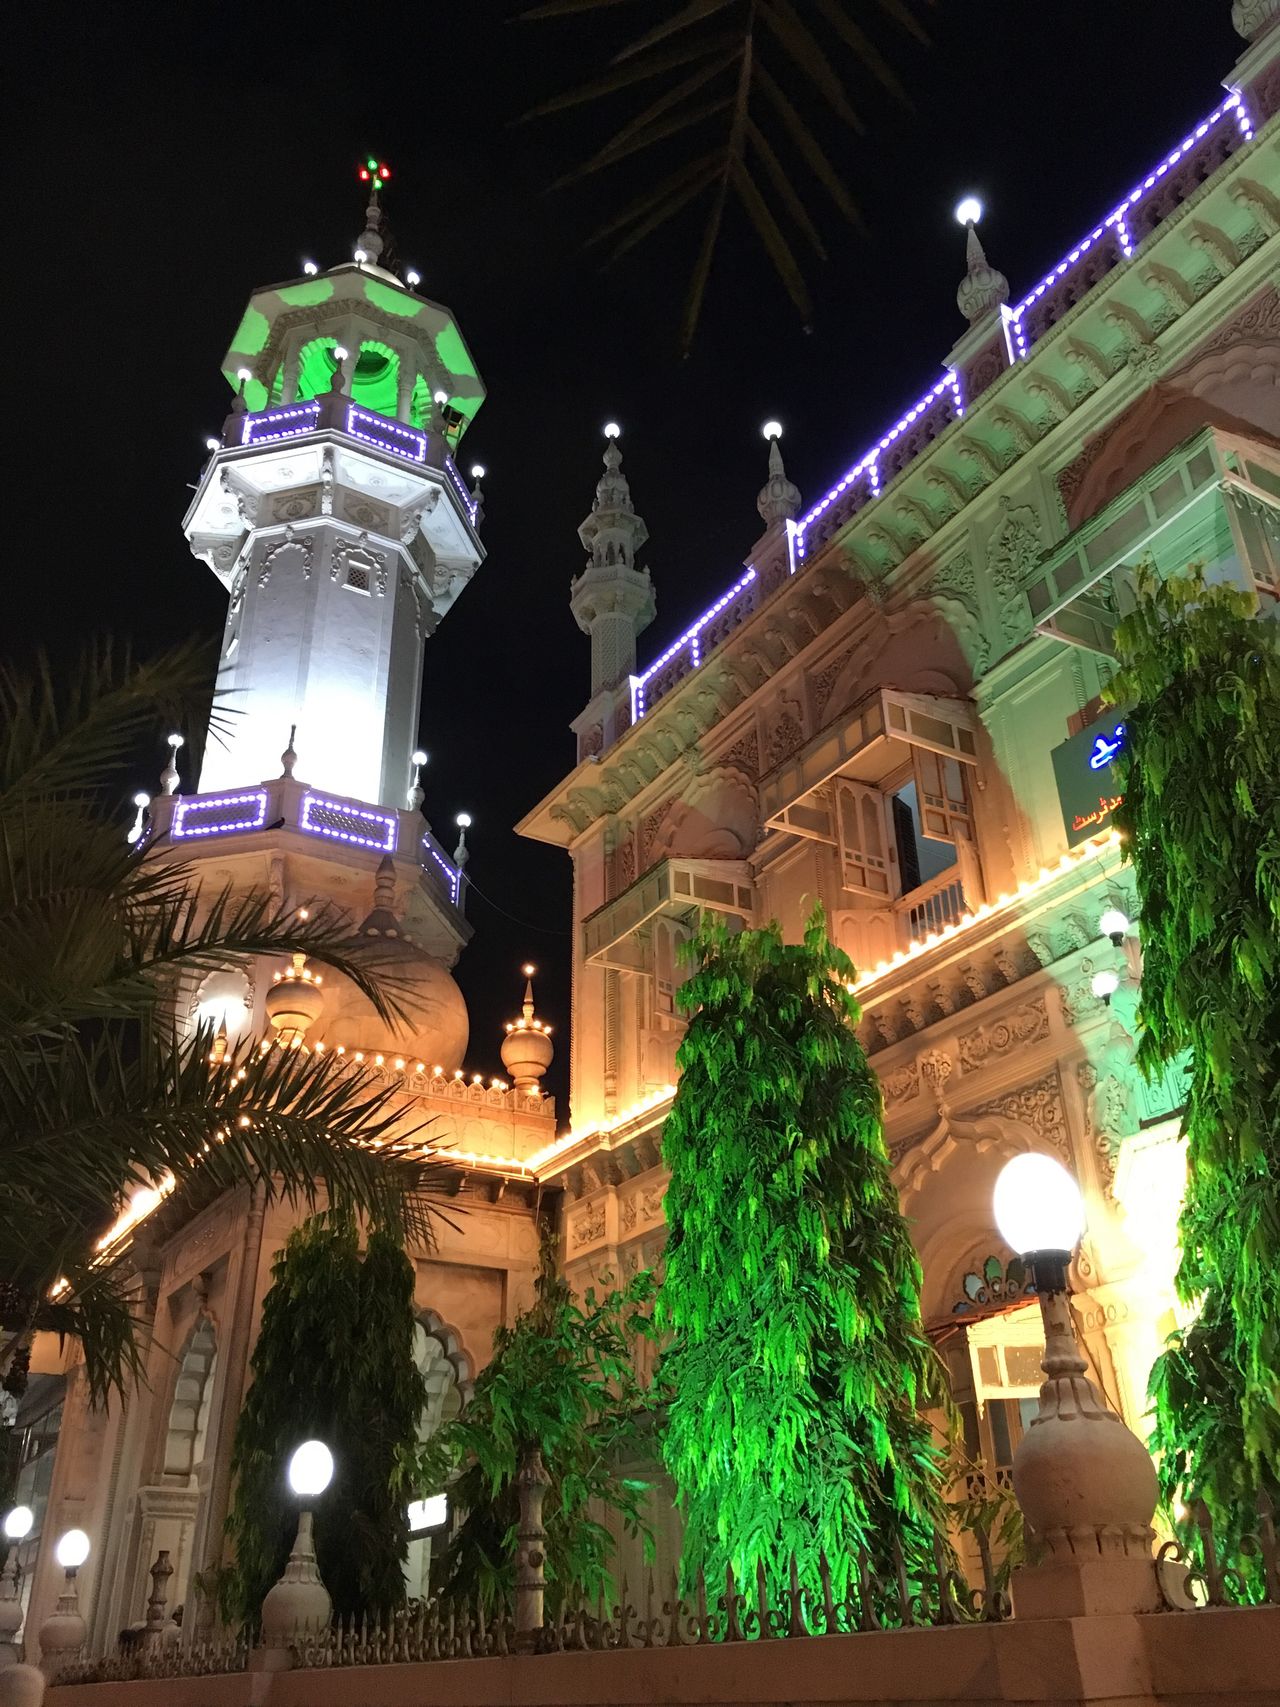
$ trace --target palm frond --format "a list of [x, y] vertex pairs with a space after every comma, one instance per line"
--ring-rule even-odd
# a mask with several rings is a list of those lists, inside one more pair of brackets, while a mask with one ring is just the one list
[[[686, 353], [695, 334], [720, 237], [730, 187], [770, 265], [805, 319], [813, 313], [808, 285], [786, 229], [797, 228], [814, 254], [825, 259], [823, 235], [799, 193], [793, 161], [821, 185], [844, 218], [859, 228], [863, 222], [846, 184], [847, 168], [837, 170], [816, 130], [820, 106], [843, 131], [863, 132], [864, 124], [834, 61], [839, 53], [897, 100], [906, 101], [904, 86], [867, 24], [867, 8], [846, 0], [822, 0], [802, 10], [791, 0], [657, 0], [666, 14], [623, 43], [603, 74], [533, 107], [528, 118], [619, 95], [659, 76], [669, 85], [622, 125], [584, 163], [559, 177], [560, 185], [625, 164], [648, 149], [673, 149], [714, 120], [725, 124], [719, 170], [706, 169], [714, 150], [679, 163], [656, 190], [648, 186], [618, 214], [613, 214], [592, 234], [592, 244], [619, 233], [610, 258], [625, 252], [704, 196], [710, 198], [689, 280], [681, 324], [681, 347]], [[522, 18], [562, 18], [590, 13], [616, 0], [559, 0], [522, 11]], [[881, 17], [921, 41], [927, 40], [909, 0], [875, 0]], [[714, 79], [732, 72], [735, 95], [718, 96]], [[750, 172], [749, 152], [764, 166], [761, 179]], [[801, 102], [784, 86], [787, 79], [805, 91]]]

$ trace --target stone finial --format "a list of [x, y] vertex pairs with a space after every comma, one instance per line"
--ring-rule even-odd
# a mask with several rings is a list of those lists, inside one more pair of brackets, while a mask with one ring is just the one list
[[176, 794], [181, 780], [176, 764], [177, 751], [184, 745], [184, 737], [177, 733], [172, 733], [166, 739], [170, 750], [167, 764], [160, 774], [160, 781], [164, 795], [172, 796]]
[[396, 875], [394, 861], [388, 853], [381, 859], [375, 876], [373, 908], [360, 927], [360, 936], [394, 938], [401, 936], [401, 926], [395, 912]]
[[798, 513], [802, 501], [799, 489], [787, 478], [780, 447], [781, 425], [776, 421], [768, 421], [761, 430], [769, 444], [768, 463], [768, 478], [757, 499], [757, 508], [767, 527], [792, 518]]
[[506, 1025], [500, 1052], [504, 1067], [511, 1077], [517, 1091], [533, 1096], [540, 1095], [539, 1084], [553, 1060], [554, 1050], [550, 1038], [550, 1027], [536, 1016], [532, 982], [535, 968], [527, 963], [523, 970], [526, 980], [521, 1016]]
[[297, 725], [290, 725], [289, 737], [286, 749], [281, 753], [282, 777], [293, 778], [298, 755], [294, 747]]
[[296, 1046], [302, 1043], [308, 1029], [321, 1015], [324, 1009], [324, 996], [320, 987], [323, 981], [322, 975], [312, 972], [304, 952], [294, 951], [289, 969], [274, 972], [272, 985], [265, 992], [264, 1005], [269, 1022], [277, 1032], [281, 1042]]
[[970, 324], [974, 324], [1006, 302], [1009, 295], [1009, 282], [1003, 274], [989, 265], [975, 226], [982, 216], [982, 206], [975, 197], [967, 197], [956, 207], [956, 218], [967, 230], [966, 247], [967, 273], [957, 289], [957, 302], [961, 312]]
[[455, 823], [459, 831], [459, 839], [453, 853], [453, 859], [460, 871], [464, 870], [470, 856], [470, 852], [466, 839], [466, 832], [471, 826], [472, 821], [470, 815], [466, 813], [458, 813], [455, 819]]
[[647, 524], [635, 511], [618, 444], [620, 428], [612, 422], [605, 426], [604, 472], [598, 481], [591, 511], [577, 531], [588, 554], [584, 570], [572, 583], [570, 605], [578, 627], [592, 638], [591, 695], [622, 684], [635, 667], [636, 637], [654, 617], [656, 609], [649, 570], [637, 567], [637, 555], [648, 538]]
[[385, 247], [385, 241], [382, 233], [383, 215], [379, 199], [379, 183], [376, 174], [371, 181], [370, 199], [365, 209], [365, 228], [358, 239], [355, 248], [356, 259], [372, 265], [377, 265]]
[[1280, 21], [1280, 0], [1233, 0], [1232, 11], [1232, 22], [1237, 32], [1248, 41], [1255, 41], [1270, 27]]
[[1046, 1556], [1040, 1564], [1020, 1568], [1014, 1579], [1015, 1610], [1020, 1617], [1070, 1617], [1094, 1613], [1155, 1611], [1161, 1604], [1152, 1550], [1152, 1520], [1158, 1497], [1156, 1472], [1149, 1454], [1092, 1384], [1076, 1342], [1067, 1290], [1061, 1275], [1049, 1290], [1037, 1273], [1045, 1335], [1039, 1407], [1015, 1453], [1012, 1471], [1015, 1497]]
[[313, 1513], [309, 1510], [302, 1510], [294, 1543], [282, 1576], [265, 1596], [261, 1611], [261, 1643], [266, 1650], [283, 1650], [309, 1633], [313, 1636], [327, 1627], [332, 1616], [332, 1601], [319, 1573], [313, 1540]]

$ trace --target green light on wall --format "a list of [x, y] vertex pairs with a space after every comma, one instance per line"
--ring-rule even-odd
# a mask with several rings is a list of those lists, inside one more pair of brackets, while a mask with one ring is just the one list
[[414, 301], [406, 292], [387, 285], [377, 280], [366, 278], [363, 282], [364, 294], [369, 303], [389, 313], [403, 318], [414, 319], [425, 311], [425, 305]]
[[332, 281], [325, 279], [316, 279], [301, 284], [284, 287], [277, 292], [280, 301], [290, 306], [314, 306], [330, 299], [334, 294], [334, 287]]
[[470, 356], [455, 325], [450, 321], [437, 335], [435, 341], [437, 355], [448, 371], [455, 377], [478, 377]]
[[265, 347], [270, 331], [270, 324], [266, 316], [253, 306], [248, 306], [231, 341], [231, 350], [239, 357], [257, 354]]

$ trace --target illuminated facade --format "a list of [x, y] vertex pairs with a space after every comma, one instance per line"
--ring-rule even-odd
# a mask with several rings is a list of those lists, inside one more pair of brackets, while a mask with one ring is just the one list
[[[1075, 1280], [1080, 1329], [1101, 1384], [1140, 1433], [1148, 1368], [1178, 1310], [1172, 1287], [1181, 1178], [1178, 1077], [1149, 1086], [1133, 1066], [1139, 943], [1133, 885], [1111, 833], [1110, 759], [1123, 739], [1123, 713], [1103, 710], [1099, 697], [1112, 671], [1111, 634], [1142, 561], [1172, 573], [1194, 560], [1252, 591], [1267, 612], [1280, 594], [1280, 32], [1273, 5], [1236, 10], [1249, 46], [1221, 103], [1020, 301], [986, 258], [967, 205], [967, 268], [957, 299], [967, 324], [936, 383], [807, 510], [786, 476], [775, 433], [760, 507], [766, 529], [713, 607], [647, 664], [634, 665], [634, 637], [652, 604], [633, 598], [634, 627], [602, 678], [593, 635], [591, 702], [576, 723], [577, 767], [523, 820], [522, 833], [566, 848], [575, 872], [572, 1132], [540, 1172], [564, 1184], [564, 1260], [576, 1280], [655, 1263], [665, 1242], [660, 1132], [676, 1075], [678, 950], [702, 907], [748, 924], [776, 918], [795, 939], [815, 898], [858, 967], [862, 1040], [883, 1083], [891, 1164], [924, 1266], [924, 1314], [947, 1360], [972, 1454], [1003, 1479], [1039, 1378], [1039, 1321], [992, 1220], [992, 1187], [1001, 1163], [1022, 1150], [1058, 1155], [1077, 1175], [1089, 1209]], [[596, 504], [630, 512], [617, 467], [607, 469]], [[586, 572], [598, 606], [607, 572], [592, 557]], [[629, 559], [613, 568], [621, 592], [637, 578]]]
[[[434, 1249], [415, 1250], [418, 1355], [431, 1393], [424, 1432], [458, 1409], [500, 1326], [531, 1300], [538, 1245], [533, 1203], [537, 1156], [554, 1144], [555, 1107], [538, 1089], [553, 1049], [529, 990], [507, 1038], [485, 1041], [486, 1057], [500, 1050], [509, 1079], [467, 1072], [468, 1011], [451, 971], [472, 932], [465, 916], [465, 830], [450, 852], [422, 815], [418, 718], [425, 643], [481, 565], [480, 492], [464, 482], [453, 459], [485, 392], [453, 317], [382, 262], [384, 235], [376, 195], [354, 261], [254, 292], [223, 364], [236, 402], [204, 468], [184, 524], [193, 551], [227, 588], [228, 610], [219, 671], [220, 699], [196, 792], [184, 791], [179, 743], [131, 838], [151, 858], [187, 861], [205, 893], [269, 893], [282, 909], [329, 904], [364, 936], [381, 939], [404, 980], [409, 1019], [390, 1027], [345, 979], [308, 966], [263, 962], [213, 972], [181, 993], [179, 1023], [211, 1022], [228, 1045], [256, 1036], [347, 1056], [401, 1093], [405, 1123], [457, 1167], [452, 1186], [460, 1213], [439, 1224]], [[89, 1534], [93, 1551], [80, 1576], [92, 1647], [106, 1649], [145, 1613], [149, 1566], [167, 1548], [174, 1571], [168, 1603], [193, 1608], [194, 1576], [221, 1563], [232, 1441], [271, 1265], [304, 1211], [247, 1190], [183, 1202], [159, 1185], [136, 1193], [103, 1243], [131, 1238], [152, 1329], [146, 1386], [106, 1411], [91, 1411], [76, 1354], [40, 1337], [18, 1425], [26, 1458], [16, 1495], [37, 1517], [19, 1552], [29, 1649], [59, 1590], [52, 1542], [71, 1526]], [[416, 1593], [428, 1562], [428, 1541], [414, 1540], [408, 1570]]]

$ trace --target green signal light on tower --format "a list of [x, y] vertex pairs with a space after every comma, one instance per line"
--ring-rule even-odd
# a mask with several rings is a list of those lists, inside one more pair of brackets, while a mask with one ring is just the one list
[[375, 188], [381, 187], [389, 178], [391, 174], [389, 165], [370, 156], [359, 169], [358, 174], [360, 181], [369, 183]]

